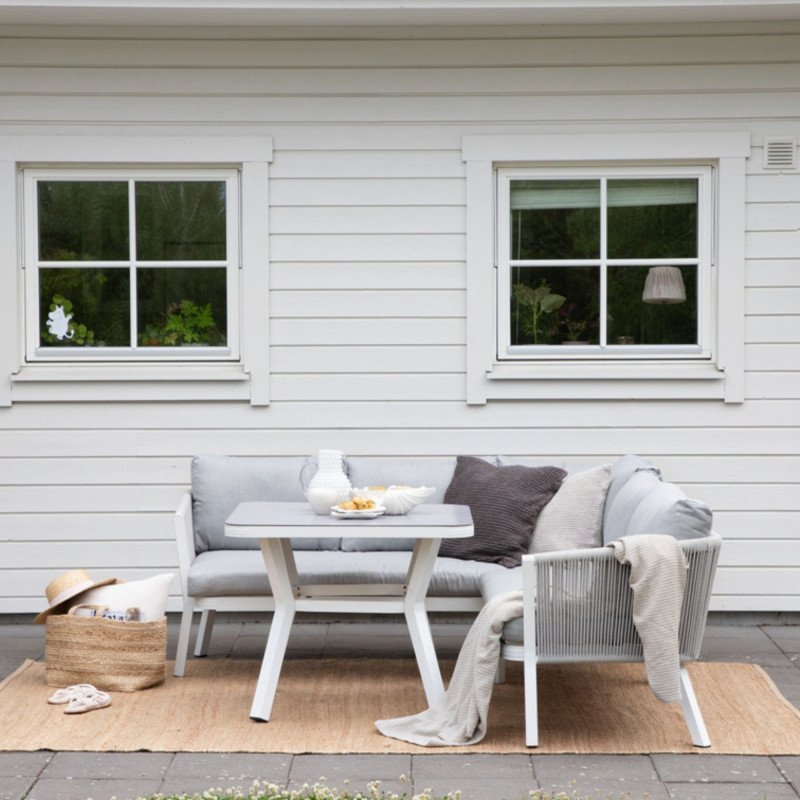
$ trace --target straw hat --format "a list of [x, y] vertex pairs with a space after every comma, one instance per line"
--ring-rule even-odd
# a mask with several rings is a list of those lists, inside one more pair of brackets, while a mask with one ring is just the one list
[[117, 578], [110, 578], [95, 582], [84, 569], [76, 569], [63, 574], [51, 582], [46, 588], [46, 594], [49, 605], [47, 609], [37, 615], [34, 620], [35, 625], [43, 623], [50, 614], [64, 611], [63, 605], [80, 594], [92, 588], [117, 583]]

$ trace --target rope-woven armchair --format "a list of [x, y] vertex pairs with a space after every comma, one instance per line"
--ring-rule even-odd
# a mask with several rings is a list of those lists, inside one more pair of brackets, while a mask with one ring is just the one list
[[[632, 619], [633, 593], [629, 584], [630, 567], [617, 562], [611, 547], [523, 556], [523, 645], [502, 644], [502, 659], [524, 661], [526, 744], [530, 747], [538, 746], [537, 664], [589, 662], [643, 662], [642, 645]], [[693, 743], [704, 748], [711, 745], [689, 676], [683, 664], [699, 658], [721, 540], [716, 533], [706, 537], [679, 542], [689, 563], [679, 628], [681, 672], [682, 707]]]

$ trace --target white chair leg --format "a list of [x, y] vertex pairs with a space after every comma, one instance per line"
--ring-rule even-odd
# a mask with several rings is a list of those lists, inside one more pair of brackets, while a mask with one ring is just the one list
[[711, 743], [691, 681], [686, 668], [682, 667], [680, 671], [680, 678], [682, 694], [681, 702], [683, 711], [693, 744], [700, 747], [710, 747]]
[[203, 657], [207, 655], [209, 643], [215, 619], [216, 611], [212, 609], [204, 609], [201, 613], [199, 628], [195, 645], [194, 653], [195, 657]]
[[505, 660], [502, 655], [498, 658], [498, 662], [495, 677], [494, 684], [501, 684], [505, 683], [506, 678], [505, 671]]
[[181, 619], [173, 675], [180, 678], [184, 675], [186, 662], [189, 646], [189, 641], [194, 610], [194, 602], [191, 598], [184, 597], [184, 606]]

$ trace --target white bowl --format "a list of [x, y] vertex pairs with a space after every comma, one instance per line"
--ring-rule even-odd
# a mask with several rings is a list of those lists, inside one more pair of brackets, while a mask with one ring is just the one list
[[419, 487], [397, 486], [391, 485], [386, 491], [381, 503], [386, 509], [386, 515], [402, 515], [406, 514], [437, 491], [429, 487]]

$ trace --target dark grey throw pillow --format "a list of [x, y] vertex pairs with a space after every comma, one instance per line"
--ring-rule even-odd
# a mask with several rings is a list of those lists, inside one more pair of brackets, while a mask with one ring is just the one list
[[474, 523], [474, 537], [443, 540], [439, 552], [440, 556], [497, 563], [507, 567], [520, 566], [522, 554], [527, 553], [539, 513], [557, 491], [567, 473], [562, 469], [555, 467], [494, 466], [481, 459], [459, 455], [453, 478], [444, 496], [444, 503], [466, 505], [470, 507]]

